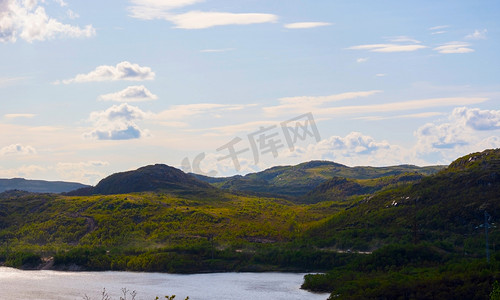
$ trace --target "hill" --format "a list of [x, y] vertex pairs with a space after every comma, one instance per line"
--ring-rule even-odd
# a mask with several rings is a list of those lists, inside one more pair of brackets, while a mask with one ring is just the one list
[[311, 191], [300, 198], [302, 203], [315, 203], [325, 201], [344, 201], [353, 196], [372, 194], [380, 190], [412, 182], [417, 182], [424, 178], [424, 175], [417, 173], [405, 173], [401, 174], [371, 179], [354, 179], [339, 177], [335, 177], [322, 183]]
[[322, 183], [329, 180], [334, 177], [341, 177], [353, 179], [370, 179], [416, 172], [425, 175], [435, 174], [445, 166], [439, 166], [419, 167], [411, 165], [405, 165], [385, 167], [350, 167], [340, 164], [328, 161], [311, 161], [293, 166], [278, 166], [260, 172], [248, 174], [244, 176], [236, 176], [216, 179], [209, 177], [198, 175], [194, 175], [199, 179], [212, 184], [217, 187], [233, 191], [247, 192], [278, 195], [282, 196], [301, 197], [312, 191]]
[[433, 175], [423, 178], [417, 182], [398, 186], [367, 196], [351, 208], [341, 212], [309, 232], [307, 236], [322, 246], [361, 249], [365, 250], [377, 248], [384, 244], [420, 241], [439, 242], [447, 246], [449, 251], [474, 253], [478, 237], [482, 232], [476, 229], [484, 220], [485, 211], [495, 219], [500, 219], [500, 150], [496, 149], [467, 155], [454, 161], [445, 169]]
[[83, 188], [89, 187], [90, 186], [78, 183], [71, 182], [55, 181], [32, 180], [28, 180], [21, 178], [14, 178], [12, 179], [0, 179], [0, 193], [5, 191], [12, 190], [19, 190], [36, 193], [62, 193], [67, 192], [78, 189]]
[[168, 190], [172, 192], [192, 192], [204, 190], [215, 190], [212, 186], [190, 175], [185, 173], [178, 169], [162, 164], [156, 164], [147, 166], [131, 171], [116, 173], [109, 176], [103, 179], [94, 187], [85, 188], [68, 193], [68, 195], [91, 195], [100, 194], [104, 195], [121, 194], [150, 191]]

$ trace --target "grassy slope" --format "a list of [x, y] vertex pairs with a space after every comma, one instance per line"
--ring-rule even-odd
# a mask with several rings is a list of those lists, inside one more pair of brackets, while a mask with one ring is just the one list
[[[0, 201], [0, 240], [2, 244], [4, 260], [7, 259], [5, 252], [24, 252], [28, 251], [48, 256], [64, 253], [75, 248], [101, 249], [115, 255], [117, 260], [129, 255], [128, 259], [150, 252], [172, 252], [177, 254], [193, 251], [191, 259], [205, 259], [213, 254], [231, 256], [237, 253], [248, 253], [261, 248], [283, 245], [295, 239], [314, 223], [339, 210], [333, 203], [324, 203], [312, 206], [297, 205], [281, 199], [235, 195], [223, 192], [180, 196], [163, 193], [143, 193], [116, 195], [73, 196], [12, 192], [2, 194]], [[124, 264], [120, 265], [115, 261], [116, 268], [123, 269], [166, 271], [205, 271], [209, 266], [188, 266], [189, 270], [172, 268], [156, 269], [144, 265]], [[96, 265], [87, 263], [87, 267], [95, 269]], [[111, 264], [107, 264], [101, 268], [110, 268]], [[75, 262], [70, 260], [62, 260], [66, 263]]]
[[[406, 165], [387, 167], [349, 167], [336, 163], [325, 161], [313, 161], [293, 166], [282, 166], [271, 168], [267, 170], [242, 176], [229, 177], [221, 181], [212, 181], [214, 185], [221, 188], [230, 190], [283, 195], [296, 197], [305, 195], [322, 183], [334, 177], [342, 177], [354, 179], [369, 179], [406, 173], [417, 172], [426, 175], [433, 174], [443, 168], [442, 166], [419, 167], [410, 165]], [[202, 180], [210, 180], [209, 178], [203, 177], [197, 177]]]
[[500, 240], [500, 233], [494, 228], [490, 228], [489, 237], [492, 264], [485, 264], [485, 239], [483, 223], [485, 210], [493, 217], [492, 222], [500, 217], [500, 150], [491, 150], [469, 155], [455, 161], [446, 169], [417, 183], [382, 191], [364, 199], [355, 206], [337, 214], [307, 232], [305, 240], [322, 248], [378, 249], [372, 255], [356, 259], [341, 267], [337, 267], [325, 275], [312, 275], [307, 277], [304, 287], [312, 290], [333, 292], [330, 299], [486, 299], [494, 281], [500, 279], [500, 255], [495, 251]]

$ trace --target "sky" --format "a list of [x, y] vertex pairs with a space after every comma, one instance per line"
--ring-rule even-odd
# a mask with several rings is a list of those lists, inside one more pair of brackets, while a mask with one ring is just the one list
[[93, 185], [110, 174], [156, 163], [168, 164], [186, 171], [215, 176], [228, 176], [258, 171], [279, 165], [292, 165], [312, 160], [327, 160], [351, 166], [429, 165], [446, 164], [468, 153], [500, 147], [500, 2], [493, 0], [394, 1], [318, 0], [313, 1], [293, 0], [129, 0], [125, 1], [65, 0], [0, 0], [0, 178], [22, 177], [32, 179], [74, 181]]

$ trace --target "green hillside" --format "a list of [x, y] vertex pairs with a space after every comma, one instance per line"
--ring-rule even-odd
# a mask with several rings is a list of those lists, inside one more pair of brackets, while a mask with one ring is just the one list
[[195, 175], [199, 179], [211, 183], [215, 186], [226, 190], [268, 194], [272, 194], [284, 196], [295, 197], [303, 196], [317, 187], [322, 183], [334, 177], [341, 177], [353, 179], [370, 179], [416, 172], [425, 175], [434, 174], [443, 168], [443, 166], [439, 166], [419, 167], [410, 165], [406, 165], [386, 167], [350, 167], [337, 163], [326, 161], [311, 161], [294, 166], [284, 166], [274, 167], [260, 172], [248, 174], [245, 176], [237, 176], [225, 178], [217, 180], [205, 176]]
[[300, 198], [303, 203], [315, 203], [325, 201], [343, 201], [348, 199], [353, 196], [372, 194], [380, 190], [400, 185], [419, 181], [425, 176], [418, 173], [405, 173], [401, 174], [371, 179], [354, 179], [339, 177], [335, 177], [322, 183], [305, 195]]
[[[346, 249], [370, 251], [374, 250], [373, 254], [356, 259], [345, 266], [336, 268], [324, 275], [312, 275], [306, 278], [304, 288], [321, 291], [333, 291], [331, 299], [437, 299], [486, 299], [493, 281], [500, 279], [500, 254], [496, 252], [500, 238], [500, 233], [494, 224], [500, 216], [500, 149], [471, 154], [456, 160], [447, 168], [418, 182], [381, 191], [366, 197], [355, 205], [334, 215], [305, 233], [305, 241], [322, 249]], [[485, 211], [489, 226], [489, 250], [492, 261], [487, 265], [485, 257]]]
[[[332, 299], [486, 299], [495, 280], [500, 280], [500, 255], [497, 251], [500, 235], [494, 224], [500, 215], [500, 148], [471, 154], [456, 160], [446, 168], [402, 166], [381, 168], [363, 167], [352, 168], [329, 162], [311, 162], [292, 167], [277, 167], [258, 173], [208, 183], [165, 165], [148, 166], [132, 171], [114, 174], [104, 179], [95, 187], [64, 194], [36, 194], [18, 191], [0, 193], [0, 264], [22, 268], [48, 268], [66, 270], [125, 270], [167, 272], [274, 271], [326, 272], [318, 275], [306, 275], [303, 289], [332, 292]], [[485, 215], [488, 222], [490, 263], [485, 260]], [[281, 197], [278, 186], [288, 189], [301, 197]], [[216, 188], [225, 184], [235, 187]]]
[[191, 272], [242, 270], [298, 270], [323, 268], [321, 264], [309, 265], [300, 261], [291, 264], [269, 260], [264, 253], [285, 251], [286, 245], [296, 239], [313, 224], [337, 211], [338, 207], [321, 204], [310, 206], [297, 205], [281, 199], [235, 195], [222, 192], [206, 194], [187, 194], [180, 196], [164, 192], [151, 192], [128, 194], [83, 196], [71, 196], [48, 194], [34, 194], [14, 191], [0, 194], [0, 260], [11, 266], [30, 268], [41, 264], [40, 260], [32, 261], [33, 257], [48, 259], [55, 256], [55, 268], [81, 268], [93, 270], [104, 270], [108, 269], [148, 271]]

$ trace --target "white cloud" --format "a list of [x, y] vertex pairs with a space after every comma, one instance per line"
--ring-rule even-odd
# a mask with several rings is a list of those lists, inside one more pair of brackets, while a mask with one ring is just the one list
[[379, 77], [384, 77], [387, 75], [383, 73], [378, 73], [374, 76]]
[[145, 86], [141, 85], [142, 86], [130, 86], [119, 92], [106, 94], [99, 96], [99, 100], [105, 101], [128, 102], [138, 102], [154, 100], [158, 99], [158, 97], [149, 91]]
[[358, 63], [364, 63], [364, 62], [368, 61], [368, 58], [359, 58], [355, 61]]
[[94, 123], [95, 129], [90, 132], [84, 134], [84, 137], [100, 140], [122, 140], [137, 139], [149, 135], [149, 133], [140, 129], [136, 123], [136, 122], [144, 119], [152, 115], [143, 111], [137, 107], [128, 105], [127, 102], [119, 105], [115, 105], [104, 111], [92, 112], [90, 116], [90, 121]]
[[375, 91], [347, 93], [325, 97], [296, 97], [279, 99], [280, 105], [263, 107], [264, 112], [271, 115], [283, 115], [293, 113], [298, 113], [311, 112], [317, 116], [324, 116], [329, 118], [340, 115], [359, 114], [381, 112], [406, 111], [436, 107], [478, 104], [489, 100], [489, 98], [483, 97], [459, 97], [435, 98], [405, 101], [385, 103], [381, 104], [330, 107], [322, 105], [332, 101], [371, 96], [381, 91]]
[[439, 30], [451, 27], [448, 25], [438, 25], [440, 26], [435, 26], [428, 29], [428, 30], [432, 31]]
[[187, 29], [203, 29], [217, 26], [232, 25], [244, 25], [264, 23], [271, 23], [277, 21], [277, 16], [272, 14], [254, 13], [242, 13], [220, 12], [212, 11], [208, 12], [202, 11], [191, 11], [183, 13], [173, 13], [172, 10], [195, 4], [204, 1], [200, 0], [132, 0], [131, 2], [133, 5], [128, 8], [131, 13], [131, 17], [147, 20], [162, 19], [172, 22], [176, 28]]
[[34, 114], [24, 113], [23, 114], [19, 113], [21, 114], [5, 114], [4, 117], [8, 119], [23, 118], [32, 118], [37, 115]]
[[389, 37], [388, 40], [395, 43], [413, 43], [417, 44], [421, 43], [421, 42], [415, 39], [405, 36], [397, 36], [393, 37]]
[[76, 19], [80, 17], [79, 14], [78, 14], [73, 11], [69, 9], [68, 8], [66, 15], [67, 13], [68, 18], [72, 19]]
[[55, 0], [53, 1], [57, 3], [62, 7], [64, 7], [68, 5], [64, 0]]
[[496, 130], [500, 129], [500, 110], [482, 110], [475, 108], [470, 109], [465, 107], [453, 109], [452, 118], [456, 120], [460, 120], [466, 125], [471, 128], [475, 130]]
[[[199, 174], [202, 173], [212, 176], [231, 176], [237, 174], [243, 174], [260, 171], [262, 169], [257, 165], [255, 165], [254, 161], [245, 157], [237, 157], [237, 161], [238, 165], [235, 166], [234, 161], [230, 158], [224, 158], [225, 154], [207, 153], [200, 162], [199, 166], [193, 164], [191, 171]], [[186, 169], [187, 165], [183, 167]], [[239, 168], [237, 171], [237, 166]], [[193, 169], [197, 168], [198, 170]]]
[[[107, 81], [115, 81], [122, 80], [131, 81], [135, 81], [154, 80], [155, 74], [150, 67], [142, 67], [137, 64], [133, 64], [127, 61], [119, 62], [116, 66], [103, 65], [99, 66], [94, 70], [89, 73], [85, 74], [79, 74], [75, 77], [71, 79], [61, 81], [65, 84], [86, 82]], [[56, 81], [55, 84], [61, 83], [60, 81]]]
[[474, 52], [474, 49], [470, 48], [469, 49], [470, 44], [465, 42], [460, 42], [454, 41], [456, 42], [450, 42], [438, 47], [434, 48], [433, 50], [437, 51], [440, 53], [446, 54], [467, 53]]
[[[16, 83], [28, 79], [25, 77], [0, 77], [0, 88], [12, 85]], [[1, 36], [1, 24], [0, 26], [0, 41], [2, 37]], [[1, 19], [0, 22], [1, 23]]]
[[458, 157], [471, 152], [481, 151], [487, 148], [496, 148], [500, 147], [500, 140], [498, 136], [500, 128], [500, 111], [488, 110], [482, 110], [475, 108], [458, 107], [453, 110], [446, 120], [440, 122], [428, 123], [421, 127], [414, 133], [417, 138], [417, 143], [415, 147], [416, 154], [421, 156], [432, 155], [439, 157], [444, 161], [450, 161]]
[[351, 92], [337, 94], [326, 96], [307, 96], [291, 97], [281, 98], [278, 100], [280, 104], [276, 106], [272, 106], [264, 107], [263, 109], [266, 113], [274, 115], [286, 114], [291, 112], [296, 113], [302, 113], [316, 109], [320, 106], [327, 103], [363, 97], [368, 97], [377, 94], [381, 92], [380, 90], [371, 90], [373, 91]]
[[11, 144], [13, 145], [6, 146], [2, 148], [0, 148], [0, 156], [13, 155], [33, 155], [37, 153], [37, 151], [31, 146], [24, 146], [20, 144]]
[[363, 45], [353, 46], [346, 49], [355, 50], [367, 50], [373, 52], [389, 53], [396, 52], [408, 52], [415, 51], [421, 49], [427, 48], [427, 46], [415, 44], [406, 45], [400, 44], [365, 44], [367, 45]]
[[97, 169], [110, 165], [109, 163], [104, 161], [88, 161], [86, 162], [62, 162], [58, 163], [55, 167], [56, 172], [58, 173], [60, 177], [67, 181], [71, 181], [76, 182], [87, 184], [94, 184], [105, 176], [105, 174]]
[[385, 120], [390, 119], [395, 119], [416, 118], [426, 118], [438, 116], [443, 115], [443, 113], [435, 112], [426, 112], [424, 113], [406, 114], [402, 115], [390, 116], [372, 116], [353, 118], [355, 119], [373, 121]]
[[193, 131], [208, 131], [210, 136], [227, 136], [234, 135], [238, 133], [244, 132], [246, 133], [255, 131], [257, 128], [276, 125], [279, 123], [271, 121], [255, 121], [253, 122], [248, 122], [239, 124], [214, 127], [207, 128], [200, 130], [190, 130]]
[[217, 53], [233, 51], [236, 49], [234, 48], [224, 48], [220, 49], [205, 49], [199, 51], [202, 53]]
[[152, 117], [161, 122], [175, 120], [180, 120], [184, 121], [188, 118], [193, 116], [202, 114], [205, 115], [213, 115], [219, 112], [224, 111], [234, 111], [241, 110], [248, 107], [255, 106], [253, 105], [233, 105], [210, 103], [201, 103], [197, 104], [175, 105], [171, 107], [167, 110], [160, 112]]
[[35, 174], [46, 170], [45, 168], [35, 165], [24, 165], [20, 167], [15, 169], [0, 169], [0, 177], [5, 178], [13, 178], [15, 177], [28, 178], [32, 176]]
[[466, 36], [465, 35], [465, 39], [477, 40], [482, 39], [486, 39], [486, 38], [487, 29], [480, 30], [482, 31], [476, 29], [473, 33]]
[[164, 19], [172, 14], [168, 11], [175, 9], [191, 5], [205, 1], [203, 0], [133, 0], [130, 1], [133, 5], [128, 8], [131, 13], [131, 17], [141, 19], [147, 20], [158, 19]]
[[319, 27], [328, 26], [332, 25], [332, 23], [324, 22], [296, 22], [298, 23], [293, 23], [285, 24], [284, 27], [290, 29], [306, 29]]
[[83, 28], [62, 23], [48, 16], [43, 6], [40, 6], [37, 0], [22, 1], [16, 0], [2, 0], [0, 3], [0, 42], [15, 42], [17, 38], [21, 38], [30, 43], [36, 40], [43, 41], [48, 39], [52, 39], [56, 37], [70, 37], [74, 38], [85, 37], [91, 37], [95, 35], [95, 30], [91, 25], [87, 25]]
[[174, 23], [176, 28], [187, 29], [204, 29], [217, 26], [232, 25], [244, 25], [264, 23], [273, 23], [277, 21], [277, 16], [271, 14], [253, 13], [239, 13], [217, 12], [190, 11], [190, 12], [166, 17], [166, 19]]
[[329, 160], [344, 164], [351, 166], [367, 165], [376, 166], [383, 166], [407, 163], [409, 159], [409, 151], [397, 145], [393, 145], [386, 141], [378, 141], [372, 137], [358, 132], [352, 132], [343, 137], [339, 136], [332, 136], [317, 143], [308, 145], [306, 148], [299, 148], [289, 155], [300, 157], [301, 161], [310, 160]]

